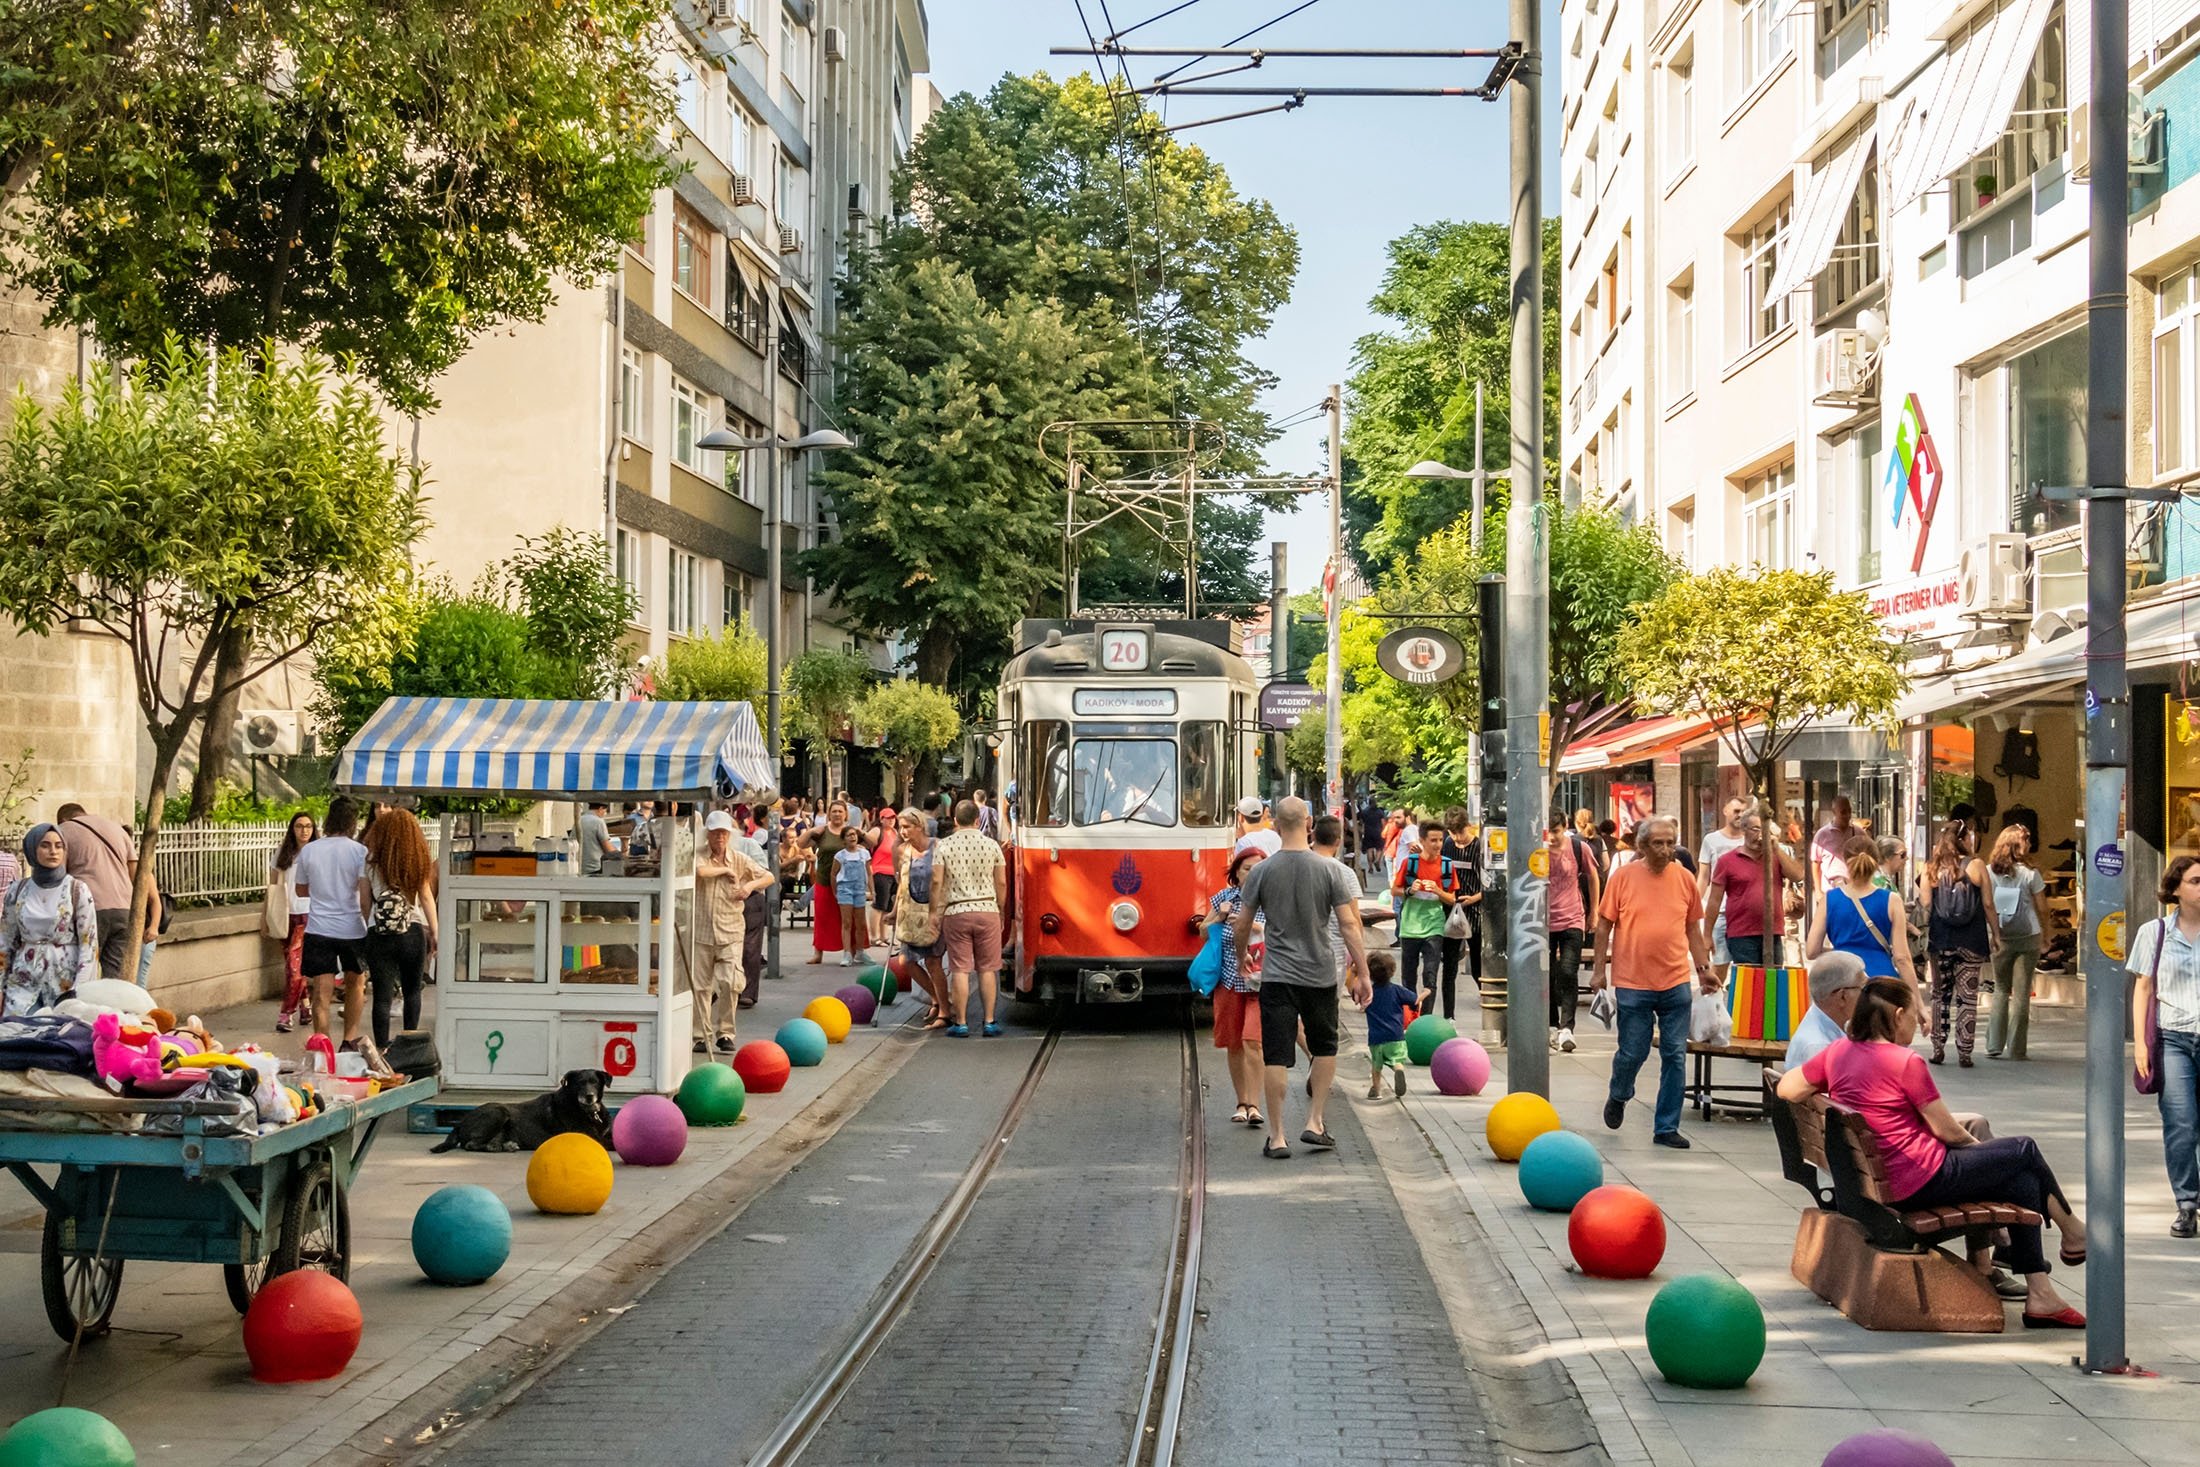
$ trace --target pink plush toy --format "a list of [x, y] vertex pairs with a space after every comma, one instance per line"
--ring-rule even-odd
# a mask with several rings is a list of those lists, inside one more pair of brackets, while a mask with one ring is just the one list
[[164, 1048], [168, 1046], [161, 1036], [148, 1028], [124, 1027], [118, 1014], [102, 1013], [93, 1024], [93, 1055], [99, 1077], [127, 1083], [135, 1094], [153, 1097], [174, 1096], [209, 1078], [209, 1070], [197, 1068], [164, 1069]]

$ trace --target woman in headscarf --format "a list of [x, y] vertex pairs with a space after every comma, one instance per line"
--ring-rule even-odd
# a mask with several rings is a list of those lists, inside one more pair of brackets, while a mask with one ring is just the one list
[[96, 907], [89, 887], [66, 873], [67, 851], [62, 835], [52, 823], [35, 826], [23, 842], [28, 872], [12, 884], [0, 901], [0, 974], [4, 974], [4, 990], [0, 990], [0, 1016], [12, 1017], [31, 1013], [52, 1004], [78, 984], [100, 975]]

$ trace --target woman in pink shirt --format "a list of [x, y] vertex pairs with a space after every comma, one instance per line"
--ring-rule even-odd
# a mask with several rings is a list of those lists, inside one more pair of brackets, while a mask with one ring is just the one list
[[[1918, 1031], [1914, 991], [1900, 978], [1877, 978], [1864, 986], [1844, 1038], [1783, 1076], [1777, 1088], [1780, 1098], [1797, 1102], [1819, 1094], [1862, 1119], [1879, 1141], [1890, 1194], [1899, 1208], [1912, 1209], [1985, 1201], [2010, 1203], [2043, 1214], [2060, 1230], [2060, 1260], [2068, 1267], [2084, 1263], [2086, 1235], [2034, 1140], [2020, 1136], [1978, 1142], [1952, 1117], [1922, 1057], [1909, 1048]], [[2084, 1328], [2084, 1314], [2067, 1304], [2051, 1285], [2038, 1225], [2009, 1228], [2008, 1264], [2028, 1287], [2023, 1319], [2026, 1328]]]

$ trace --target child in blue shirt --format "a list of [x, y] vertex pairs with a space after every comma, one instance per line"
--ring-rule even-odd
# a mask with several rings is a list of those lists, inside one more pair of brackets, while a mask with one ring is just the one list
[[840, 958], [840, 965], [869, 965], [870, 959], [865, 945], [868, 937], [867, 905], [870, 893], [872, 852], [863, 845], [861, 833], [852, 822], [843, 833], [843, 849], [834, 855], [834, 896], [842, 917], [845, 945]]
[[1364, 1007], [1371, 1069], [1369, 1099], [1379, 1099], [1384, 1071], [1389, 1069], [1394, 1093], [1401, 1098], [1406, 1092], [1405, 1013], [1415, 998], [1404, 986], [1395, 982], [1396, 962], [1389, 952], [1372, 952], [1366, 958], [1373, 991]]

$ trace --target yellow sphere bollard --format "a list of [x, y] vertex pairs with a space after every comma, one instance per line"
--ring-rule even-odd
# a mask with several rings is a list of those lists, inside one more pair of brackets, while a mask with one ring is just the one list
[[535, 1151], [527, 1167], [526, 1184], [529, 1197], [539, 1211], [552, 1214], [592, 1215], [608, 1200], [613, 1188], [613, 1170], [609, 1154], [602, 1145], [588, 1136], [570, 1132], [553, 1136]]
[[824, 1032], [829, 1043], [841, 1043], [846, 1039], [853, 1022], [851, 1012], [845, 1002], [828, 994], [814, 999], [805, 1008], [802, 1016], [816, 1023]]
[[1543, 1097], [1527, 1092], [1506, 1095], [1492, 1107], [1485, 1124], [1486, 1140], [1499, 1160], [1517, 1162], [1531, 1141], [1540, 1135], [1562, 1129], [1562, 1123], [1554, 1107]]

